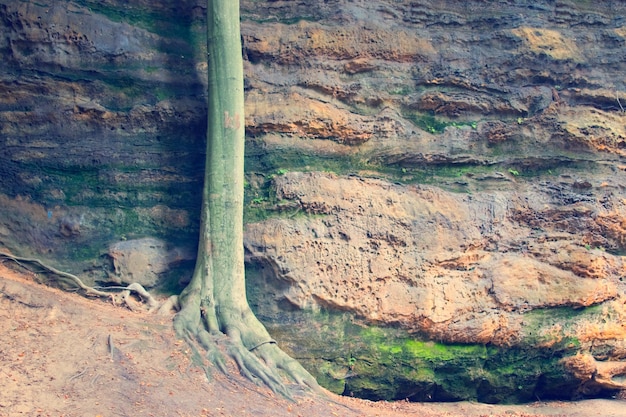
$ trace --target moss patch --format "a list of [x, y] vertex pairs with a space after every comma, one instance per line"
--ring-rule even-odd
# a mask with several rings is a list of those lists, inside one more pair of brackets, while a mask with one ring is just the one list
[[402, 113], [404, 117], [410, 121], [416, 126], [421, 129], [432, 134], [442, 134], [447, 127], [457, 127], [468, 126], [474, 129], [477, 129], [477, 121], [457, 120], [452, 121], [437, 117], [429, 113], [420, 112], [413, 110], [405, 109]]
[[262, 301], [269, 291], [259, 280], [259, 275], [252, 267], [248, 272], [249, 292], [252, 306], [279, 344], [313, 373], [321, 384], [336, 393], [377, 400], [447, 401], [472, 400], [490, 403], [517, 403], [552, 398], [570, 398], [575, 391], [578, 383], [569, 379], [560, 363], [562, 357], [574, 353], [574, 349], [563, 349], [560, 345], [544, 348], [518, 346], [510, 348], [476, 344], [450, 344], [427, 340], [398, 329], [366, 325], [348, 313], [332, 313], [324, 311], [293, 311], [280, 307], [281, 303]]
[[182, 8], [172, 13], [172, 9], [165, 13], [165, 11], [153, 8], [148, 8], [138, 5], [128, 4], [122, 8], [112, 6], [100, 1], [80, 0], [75, 3], [85, 6], [95, 13], [103, 15], [112, 21], [117, 22], [124, 22], [132, 25], [166, 37], [175, 37], [184, 40], [190, 44], [196, 43], [197, 39], [192, 35], [194, 31], [189, 29], [203, 22], [194, 21], [194, 17], [187, 11]]

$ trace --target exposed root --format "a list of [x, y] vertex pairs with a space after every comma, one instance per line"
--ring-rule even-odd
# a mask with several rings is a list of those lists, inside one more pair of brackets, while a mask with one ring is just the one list
[[126, 287], [122, 292], [125, 304], [132, 310], [137, 310], [137, 307], [133, 307], [133, 302], [130, 297], [130, 293], [134, 293], [141, 298], [148, 308], [148, 312], [153, 312], [158, 310], [160, 304], [157, 300], [152, 297], [144, 287], [137, 283], [132, 283]]
[[88, 368], [84, 368], [83, 370], [77, 373], [68, 379], [68, 382], [70, 382], [74, 380], [75, 379], [82, 377], [86, 372]]
[[168, 315], [173, 311], [171, 310], [179, 311], [180, 309], [179, 299], [177, 295], [172, 295], [164, 302], [158, 307], [156, 314], [159, 315]]
[[211, 370], [207, 363], [214, 366], [227, 376], [229, 372], [226, 363], [226, 357], [230, 357], [237, 365], [242, 375], [257, 385], [265, 384], [274, 392], [292, 400], [288, 389], [282, 382], [280, 376], [266, 365], [261, 359], [244, 347], [240, 341], [233, 340], [227, 335], [220, 333], [213, 335], [203, 329], [190, 329], [185, 326], [184, 334], [180, 334], [180, 321], [175, 321], [175, 328], [180, 335], [192, 349], [194, 362], [203, 368], [208, 378], [211, 379]]
[[232, 340], [227, 350], [229, 356], [235, 361], [239, 368], [241, 373], [248, 379], [253, 382], [257, 383], [261, 382], [270, 388], [274, 392], [280, 394], [289, 399], [294, 400], [286, 386], [282, 382], [281, 377], [276, 368], [272, 367], [270, 363], [265, 362], [245, 348], [242, 343]]
[[[159, 302], [155, 299], [146, 291], [144, 287], [137, 283], [133, 283], [125, 287], [109, 287], [99, 288], [91, 287], [83, 283], [81, 279], [75, 275], [57, 269], [44, 263], [40, 260], [36, 258], [28, 258], [16, 256], [5, 252], [0, 252], [0, 257], [14, 262], [20, 266], [31, 271], [25, 264], [32, 264], [38, 266], [47, 272], [67, 280], [88, 296], [108, 298], [115, 304], [123, 304], [132, 310], [138, 309], [130, 298], [130, 293], [135, 293], [147, 306], [149, 312], [157, 310], [159, 306]], [[110, 290], [120, 290], [121, 292], [117, 294], [111, 294]]]
[[210, 372], [206, 365], [208, 361], [227, 375], [226, 357], [231, 358], [238, 367], [242, 375], [256, 384], [265, 385], [274, 392], [286, 398], [293, 400], [290, 390], [285, 383], [286, 378], [299, 386], [312, 390], [317, 393], [324, 393], [316, 381], [300, 364], [279, 348], [275, 341], [270, 338], [265, 329], [252, 313], [227, 313], [222, 309], [212, 310], [219, 323], [219, 330], [208, 331], [212, 326], [208, 323], [210, 314], [205, 311], [206, 306], [201, 306], [198, 295], [192, 294], [183, 298], [182, 307], [174, 319], [174, 326], [177, 334], [191, 346], [197, 363], [201, 365], [210, 377]]
[[225, 374], [228, 374], [226, 365], [223, 354], [219, 351], [216, 339], [207, 331], [201, 327], [201, 323], [200, 310], [199, 309], [185, 309], [180, 311], [174, 318], [174, 327], [176, 334], [188, 344], [192, 350], [192, 358], [197, 365], [203, 368], [208, 379], [211, 379], [211, 371], [205, 364], [207, 361], [215, 366]]
[[115, 348], [112, 336], [113, 335], [109, 334], [107, 340], [107, 344], [109, 351], [110, 356], [110, 360], [112, 361], [114, 360], [114, 356]]
[[48, 272], [49, 272], [63, 278], [67, 278], [75, 285], [86, 293], [86, 295], [90, 295], [104, 297], [108, 297], [109, 294], [88, 286], [83, 283], [77, 276], [57, 269], [45, 264], [37, 258], [28, 258], [16, 256], [4, 252], [0, 252], [0, 257], [11, 260], [24, 268], [28, 269], [23, 263], [35, 264], [39, 266]]

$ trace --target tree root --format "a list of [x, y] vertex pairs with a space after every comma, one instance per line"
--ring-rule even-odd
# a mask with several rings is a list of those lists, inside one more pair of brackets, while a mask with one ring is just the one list
[[156, 312], [157, 315], [169, 315], [172, 311], [172, 310], [176, 311], [180, 310], [179, 300], [178, 295], [172, 295], [164, 302], [159, 306]]
[[[137, 283], [133, 283], [125, 287], [105, 287], [99, 288], [87, 286], [80, 278], [75, 275], [57, 269], [44, 263], [40, 260], [36, 258], [29, 258], [16, 256], [5, 252], [0, 251], [0, 258], [11, 260], [20, 266], [32, 272], [25, 264], [33, 264], [38, 266], [45, 271], [57, 276], [68, 280], [87, 296], [91, 296], [109, 298], [115, 304], [123, 304], [132, 310], [138, 310], [134, 302], [130, 300], [130, 294], [135, 293], [147, 306], [149, 312], [157, 310], [160, 303], [147, 292], [144, 287]], [[118, 290], [122, 292], [116, 294], [112, 294], [109, 290]]]
[[309, 389], [318, 394], [327, 395], [313, 377], [296, 361], [279, 348], [277, 344], [267, 333], [262, 325], [251, 312], [238, 312], [229, 314], [222, 309], [216, 309], [212, 311], [219, 323], [219, 329], [212, 328], [207, 317], [211, 315], [203, 310], [197, 293], [187, 297], [183, 297], [184, 301], [180, 303], [182, 307], [173, 320], [176, 333], [192, 347], [196, 364], [203, 367], [207, 376], [211, 376], [207, 361], [227, 375], [226, 358], [232, 359], [244, 377], [258, 385], [264, 385], [270, 388], [273, 392], [293, 401], [291, 390], [284, 381], [289, 380], [301, 387]]
[[203, 368], [208, 378], [212, 377], [211, 369], [206, 363], [213, 365], [225, 375], [229, 374], [226, 362], [227, 357], [233, 360], [244, 377], [258, 385], [264, 384], [274, 392], [292, 400], [293, 399], [288, 389], [283, 383], [280, 376], [252, 352], [245, 348], [242, 343], [222, 333], [212, 334], [204, 329], [186, 325], [179, 320], [176, 317], [174, 323], [177, 334], [192, 348], [194, 363]]

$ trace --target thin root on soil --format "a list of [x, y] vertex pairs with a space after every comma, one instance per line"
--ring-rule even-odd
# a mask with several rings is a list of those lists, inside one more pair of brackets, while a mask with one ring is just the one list
[[45, 271], [63, 279], [68, 279], [74, 286], [83, 291], [85, 295], [98, 297], [109, 298], [115, 304], [123, 304], [133, 311], [137, 309], [136, 303], [130, 300], [130, 294], [135, 293], [147, 306], [149, 312], [157, 310], [159, 306], [159, 302], [151, 296], [145, 288], [137, 283], [133, 283], [125, 287], [106, 287], [106, 290], [120, 290], [116, 295], [98, 288], [91, 287], [83, 283], [81, 279], [75, 275], [57, 269], [47, 264], [36, 258], [29, 258], [17, 256], [4, 252], [0, 251], [0, 259], [5, 259], [10, 260], [30, 272], [32, 272], [27, 265], [30, 264], [37, 265]]

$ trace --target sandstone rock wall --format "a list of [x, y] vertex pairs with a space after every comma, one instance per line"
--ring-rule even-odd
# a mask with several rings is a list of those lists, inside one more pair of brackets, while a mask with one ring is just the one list
[[[540, 364], [524, 382], [524, 394], [516, 394], [519, 381], [508, 374], [508, 400], [528, 399], [550, 380], [552, 396], [562, 375], [571, 377], [563, 395], [572, 395], [592, 378], [576, 371], [576, 359], [553, 368], [560, 357], [583, 352], [597, 361], [619, 363], [626, 358], [624, 342], [625, 165], [626, 121], [626, 6], [621, 1], [437, 1], [245, 1], [241, 2], [246, 79], [247, 171], [246, 246], [253, 302], [270, 320], [302, 309], [342, 311], [353, 314], [362, 325], [392, 325], [410, 334], [445, 342], [513, 349], [528, 349], [542, 360], [551, 359], [550, 372]], [[186, 254], [172, 260], [185, 260], [195, 244], [204, 156], [205, 109], [204, 12], [202, 1], [69, 0], [65, 1], [0, 1], [0, 232], [0, 246], [21, 255], [34, 255], [93, 281], [126, 279], [114, 274], [115, 247], [128, 239], [157, 239], [164, 253]], [[445, 384], [417, 370], [391, 396], [410, 394], [423, 399]], [[347, 390], [379, 398], [382, 387], [352, 374], [369, 372], [347, 361], [350, 379], [335, 378]], [[491, 402], [503, 383], [491, 379], [482, 393], [444, 394], [439, 399], [480, 397]], [[403, 373], [419, 351], [412, 343], [376, 352], [407, 351]], [[583, 392], [593, 395], [616, 388], [614, 382], [593, 384]], [[171, 267], [169, 260], [149, 272], [151, 283]], [[184, 264], [169, 278], [184, 281], [192, 265]], [[477, 372], [468, 381], [480, 385]]]
[[[575, 228], [581, 221], [587, 223], [585, 230], [596, 229], [598, 234], [586, 236], [589, 240], [606, 239], [599, 224], [608, 213], [594, 204], [580, 204], [570, 208], [561, 201], [553, 201], [549, 191], [526, 184], [511, 192], [448, 193], [432, 186], [402, 186], [384, 181], [315, 173], [291, 173], [276, 178], [277, 198], [295, 202], [307, 215], [249, 224], [246, 230], [246, 246], [250, 260], [272, 268], [276, 280], [288, 283], [282, 297], [300, 309], [322, 306], [355, 313], [371, 322], [399, 325], [414, 332], [426, 332], [432, 339], [454, 342], [506, 345], [518, 343], [522, 337], [523, 312], [554, 307], [585, 307], [622, 297], [625, 288], [620, 280], [626, 270], [622, 258], [595, 247], [587, 248]], [[521, 212], [550, 213], [551, 218], [539, 224], [529, 223]], [[613, 246], [620, 246], [619, 242], [603, 240]]]

